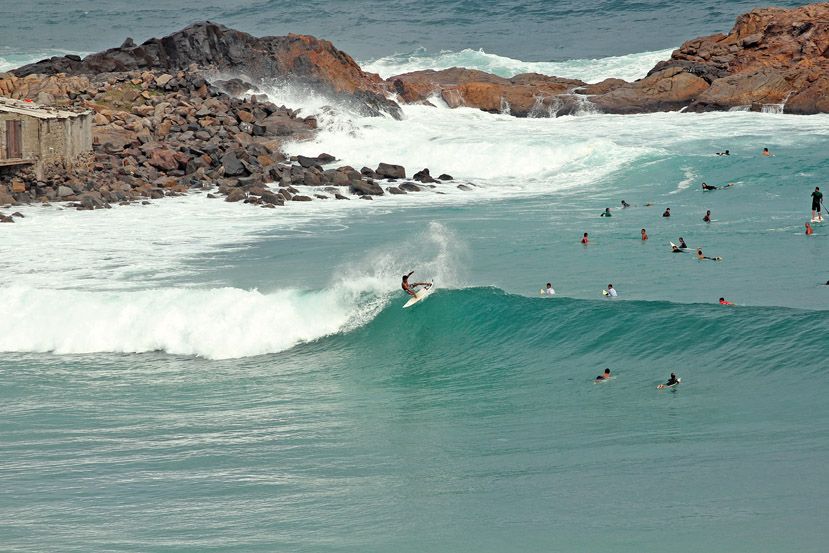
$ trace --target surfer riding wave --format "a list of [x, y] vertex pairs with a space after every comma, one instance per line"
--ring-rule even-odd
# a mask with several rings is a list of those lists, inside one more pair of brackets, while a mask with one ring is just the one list
[[416, 293], [417, 291], [413, 288], [420, 286], [424, 286], [428, 288], [432, 286], [432, 282], [421, 282], [409, 283], [408, 279], [414, 272], [413, 270], [407, 274], [402, 276], [402, 280], [401, 287], [406, 293], [414, 297], [418, 296]]

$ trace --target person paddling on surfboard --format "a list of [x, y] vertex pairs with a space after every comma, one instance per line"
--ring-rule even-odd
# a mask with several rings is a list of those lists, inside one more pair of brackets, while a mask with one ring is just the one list
[[696, 255], [697, 259], [702, 260], [710, 260], [721, 261], [722, 259], [721, 257], [717, 256], [718, 257], [713, 257], [705, 256], [702, 251], [699, 247], [696, 252]]
[[664, 384], [660, 384], [656, 387], [660, 389], [669, 388], [675, 386], [682, 381], [674, 374], [676, 373], [671, 373], [668, 381]]
[[732, 302], [728, 301], [723, 297], [720, 297], [719, 300], [719, 304], [722, 305], [728, 306], [732, 306], [734, 305]]
[[412, 271], [402, 277], [402, 281], [401, 286], [404, 291], [411, 296], [416, 297], [416, 291], [412, 288], [419, 286], [424, 286], [428, 288], [432, 286], [432, 282], [421, 282], [409, 283], [408, 278], [415, 272]]

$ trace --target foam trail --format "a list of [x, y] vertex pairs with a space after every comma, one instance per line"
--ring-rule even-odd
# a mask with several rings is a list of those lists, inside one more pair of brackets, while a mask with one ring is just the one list
[[595, 82], [612, 77], [632, 81], [643, 77], [660, 61], [671, 58], [672, 49], [661, 50], [595, 59], [579, 59], [551, 62], [528, 62], [488, 53], [482, 50], [466, 49], [457, 52], [443, 51], [437, 54], [430, 54], [423, 48], [407, 54], [396, 54], [360, 64], [364, 70], [380, 74], [384, 78], [409, 72], [430, 69], [439, 70], [454, 67], [461, 67], [481, 70], [507, 78], [522, 73], [538, 73]]

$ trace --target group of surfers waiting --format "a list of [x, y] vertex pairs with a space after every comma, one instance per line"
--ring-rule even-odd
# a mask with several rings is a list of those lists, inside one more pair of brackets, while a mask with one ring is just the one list
[[[673, 371], [667, 381], [663, 384], [656, 385], [658, 389], [672, 388], [678, 385], [681, 381]], [[612, 378], [612, 374], [610, 369], [606, 368], [602, 374], [596, 376], [595, 381], [597, 383], [608, 381]]]

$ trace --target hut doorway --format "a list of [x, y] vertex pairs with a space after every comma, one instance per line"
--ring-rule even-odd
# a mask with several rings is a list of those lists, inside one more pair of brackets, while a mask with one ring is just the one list
[[6, 159], [17, 159], [22, 158], [22, 121], [18, 120], [6, 120]]

